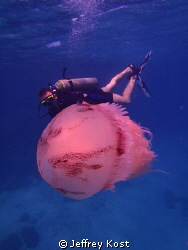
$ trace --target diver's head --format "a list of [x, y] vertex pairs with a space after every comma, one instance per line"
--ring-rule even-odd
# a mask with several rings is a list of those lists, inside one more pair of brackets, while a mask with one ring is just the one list
[[47, 97], [47, 96], [52, 95], [52, 91], [48, 88], [42, 88], [39, 92], [39, 96], [40, 100], [42, 100]]
[[47, 88], [44, 88], [40, 90], [39, 93], [39, 97], [41, 102], [43, 106], [47, 107], [52, 106], [54, 102], [57, 98], [53, 93], [51, 89]]

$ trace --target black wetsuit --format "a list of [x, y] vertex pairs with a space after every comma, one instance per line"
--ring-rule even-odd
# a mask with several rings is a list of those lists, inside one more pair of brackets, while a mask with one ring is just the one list
[[107, 102], [112, 103], [113, 101], [113, 94], [108, 92], [105, 92], [101, 89], [92, 89], [94, 90], [89, 90], [82, 93], [83, 92], [70, 92], [59, 90], [56, 91], [57, 97], [57, 99], [51, 107], [49, 107], [48, 112], [48, 113], [52, 118], [57, 115], [60, 111], [66, 108], [71, 105], [78, 103], [82, 103], [84, 101], [90, 104], [96, 104], [105, 103]]

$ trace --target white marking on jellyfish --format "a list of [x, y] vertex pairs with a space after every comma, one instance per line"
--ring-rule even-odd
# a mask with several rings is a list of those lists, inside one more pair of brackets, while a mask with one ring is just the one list
[[49, 48], [57, 47], [61, 46], [61, 41], [57, 41], [53, 42], [49, 44], [45, 45]]

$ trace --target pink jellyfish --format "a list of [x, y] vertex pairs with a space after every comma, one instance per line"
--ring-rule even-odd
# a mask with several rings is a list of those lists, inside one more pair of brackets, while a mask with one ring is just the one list
[[39, 172], [44, 180], [50, 185], [66, 196], [73, 199], [85, 199], [105, 189], [114, 189], [114, 183], [132, 178], [145, 172], [150, 168], [150, 164], [155, 156], [154, 152], [150, 151], [150, 141], [144, 136], [144, 132], [151, 133], [147, 130], [142, 128], [131, 120], [126, 114], [125, 109], [118, 105], [106, 103], [97, 105], [85, 104], [75, 104], [63, 110], [48, 124], [39, 140], [37, 148], [37, 160]]

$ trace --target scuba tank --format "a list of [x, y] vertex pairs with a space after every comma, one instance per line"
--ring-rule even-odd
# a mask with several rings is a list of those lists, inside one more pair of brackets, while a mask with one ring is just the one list
[[54, 84], [57, 90], [63, 90], [71, 92], [80, 92], [92, 89], [97, 89], [98, 87], [98, 82], [97, 78], [93, 77], [89, 78], [85, 78], [69, 79], [70, 78], [66, 79], [59, 80]]

